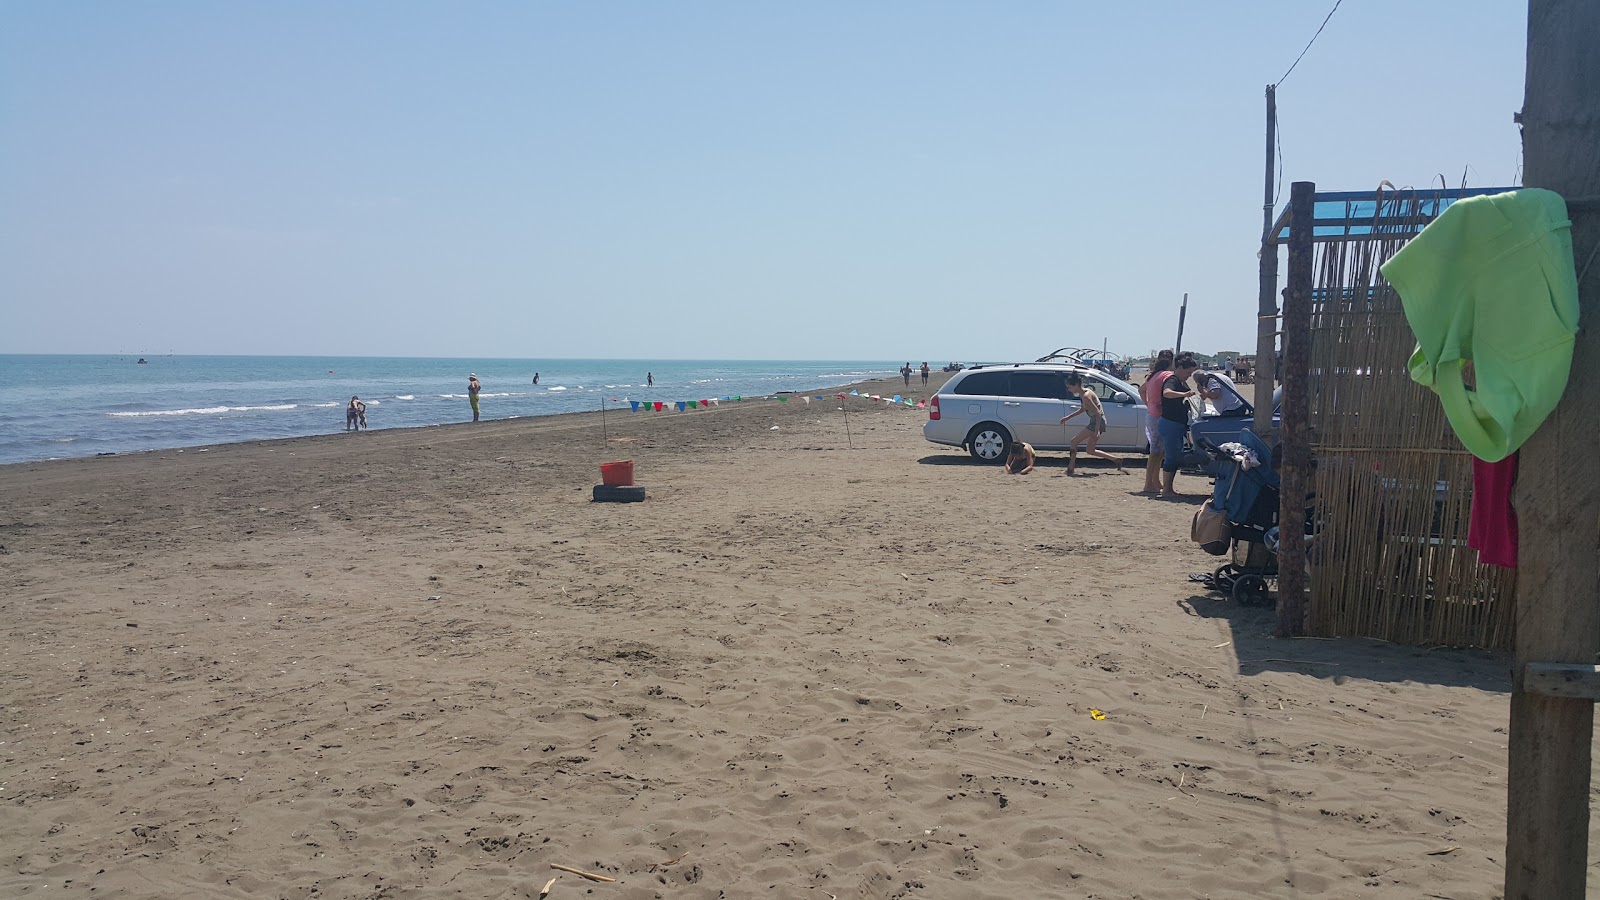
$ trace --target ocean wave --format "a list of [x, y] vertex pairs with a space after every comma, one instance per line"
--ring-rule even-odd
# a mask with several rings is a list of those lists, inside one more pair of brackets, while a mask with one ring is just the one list
[[568, 388], [561, 386], [556, 386], [546, 389], [550, 392], [562, 392], [568, 390]]
[[112, 417], [137, 417], [199, 415], [212, 415], [232, 412], [255, 411], [283, 411], [297, 409], [299, 404], [275, 404], [271, 405], [247, 406], [221, 406], [167, 410], [139, 411], [113, 411], [105, 414]]
[[230, 408], [223, 406], [216, 407], [196, 408], [170, 410], [144, 411], [126, 411], [110, 412], [106, 415], [113, 417], [138, 417], [219, 414], [228, 412]]
[[415, 395], [396, 395], [393, 399], [397, 400], [410, 401], [415, 400]]
[[340, 406], [340, 403], [335, 402], [333, 403], [325, 403], [309, 404], [310, 407], [315, 408], [331, 408]]

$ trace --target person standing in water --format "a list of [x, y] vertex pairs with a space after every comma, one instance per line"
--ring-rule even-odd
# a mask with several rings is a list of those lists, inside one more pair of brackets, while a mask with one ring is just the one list
[[532, 382], [533, 385], [538, 385], [540, 380], [540, 373], [536, 372], [533, 377]]
[[360, 431], [365, 425], [366, 404], [360, 400], [359, 396], [352, 396], [347, 408], [346, 425], [347, 432], [353, 430]]
[[475, 373], [469, 374], [468, 395], [469, 402], [472, 412], [472, 421], [478, 422], [480, 418], [480, 402], [479, 397], [481, 389], [481, 383]]
[[647, 387], [653, 387], [654, 383], [653, 372], [647, 372]]

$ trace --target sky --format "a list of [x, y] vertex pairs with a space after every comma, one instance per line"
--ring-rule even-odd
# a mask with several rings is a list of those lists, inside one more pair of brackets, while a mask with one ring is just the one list
[[[11, 0], [0, 16], [0, 353], [137, 353], [567, 358], [1018, 360], [1065, 346], [1101, 346], [1129, 356], [1172, 345], [1181, 295], [1190, 294], [1184, 346], [1206, 352], [1253, 347], [1264, 168], [1264, 87], [1279, 80], [1325, 18], [1332, 2], [735, 2], [56, 2]], [[1517, 184], [1526, 5], [1478, 0], [1345, 0], [1279, 92], [1284, 204], [1296, 179], [1333, 191], [1463, 181], [1475, 187]]]

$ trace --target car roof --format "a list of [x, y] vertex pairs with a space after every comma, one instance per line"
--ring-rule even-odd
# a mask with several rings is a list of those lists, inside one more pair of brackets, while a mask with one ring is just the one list
[[1100, 370], [1085, 365], [1072, 363], [1057, 363], [1024, 362], [1020, 363], [979, 364], [969, 366], [962, 372], [985, 370], [1012, 369], [1027, 369], [1060, 370], [1091, 372], [1099, 372]]
[[988, 371], [1018, 371], [1075, 372], [1096, 377], [1108, 382], [1119, 390], [1126, 389], [1137, 397], [1137, 389], [1123, 379], [1099, 369], [1081, 364], [1067, 363], [1054, 363], [1025, 362], [1021, 363], [980, 364], [969, 366], [948, 381], [947, 385], [955, 384], [963, 377], [970, 373]]

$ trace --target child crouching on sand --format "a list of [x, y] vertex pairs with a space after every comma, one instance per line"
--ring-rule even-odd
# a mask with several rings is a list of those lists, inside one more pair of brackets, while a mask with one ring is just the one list
[[1012, 443], [1007, 457], [1003, 467], [1004, 474], [1011, 474], [1024, 475], [1030, 473], [1035, 468], [1036, 455], [1033, 447], [1028, 443], [1017, 441]]

